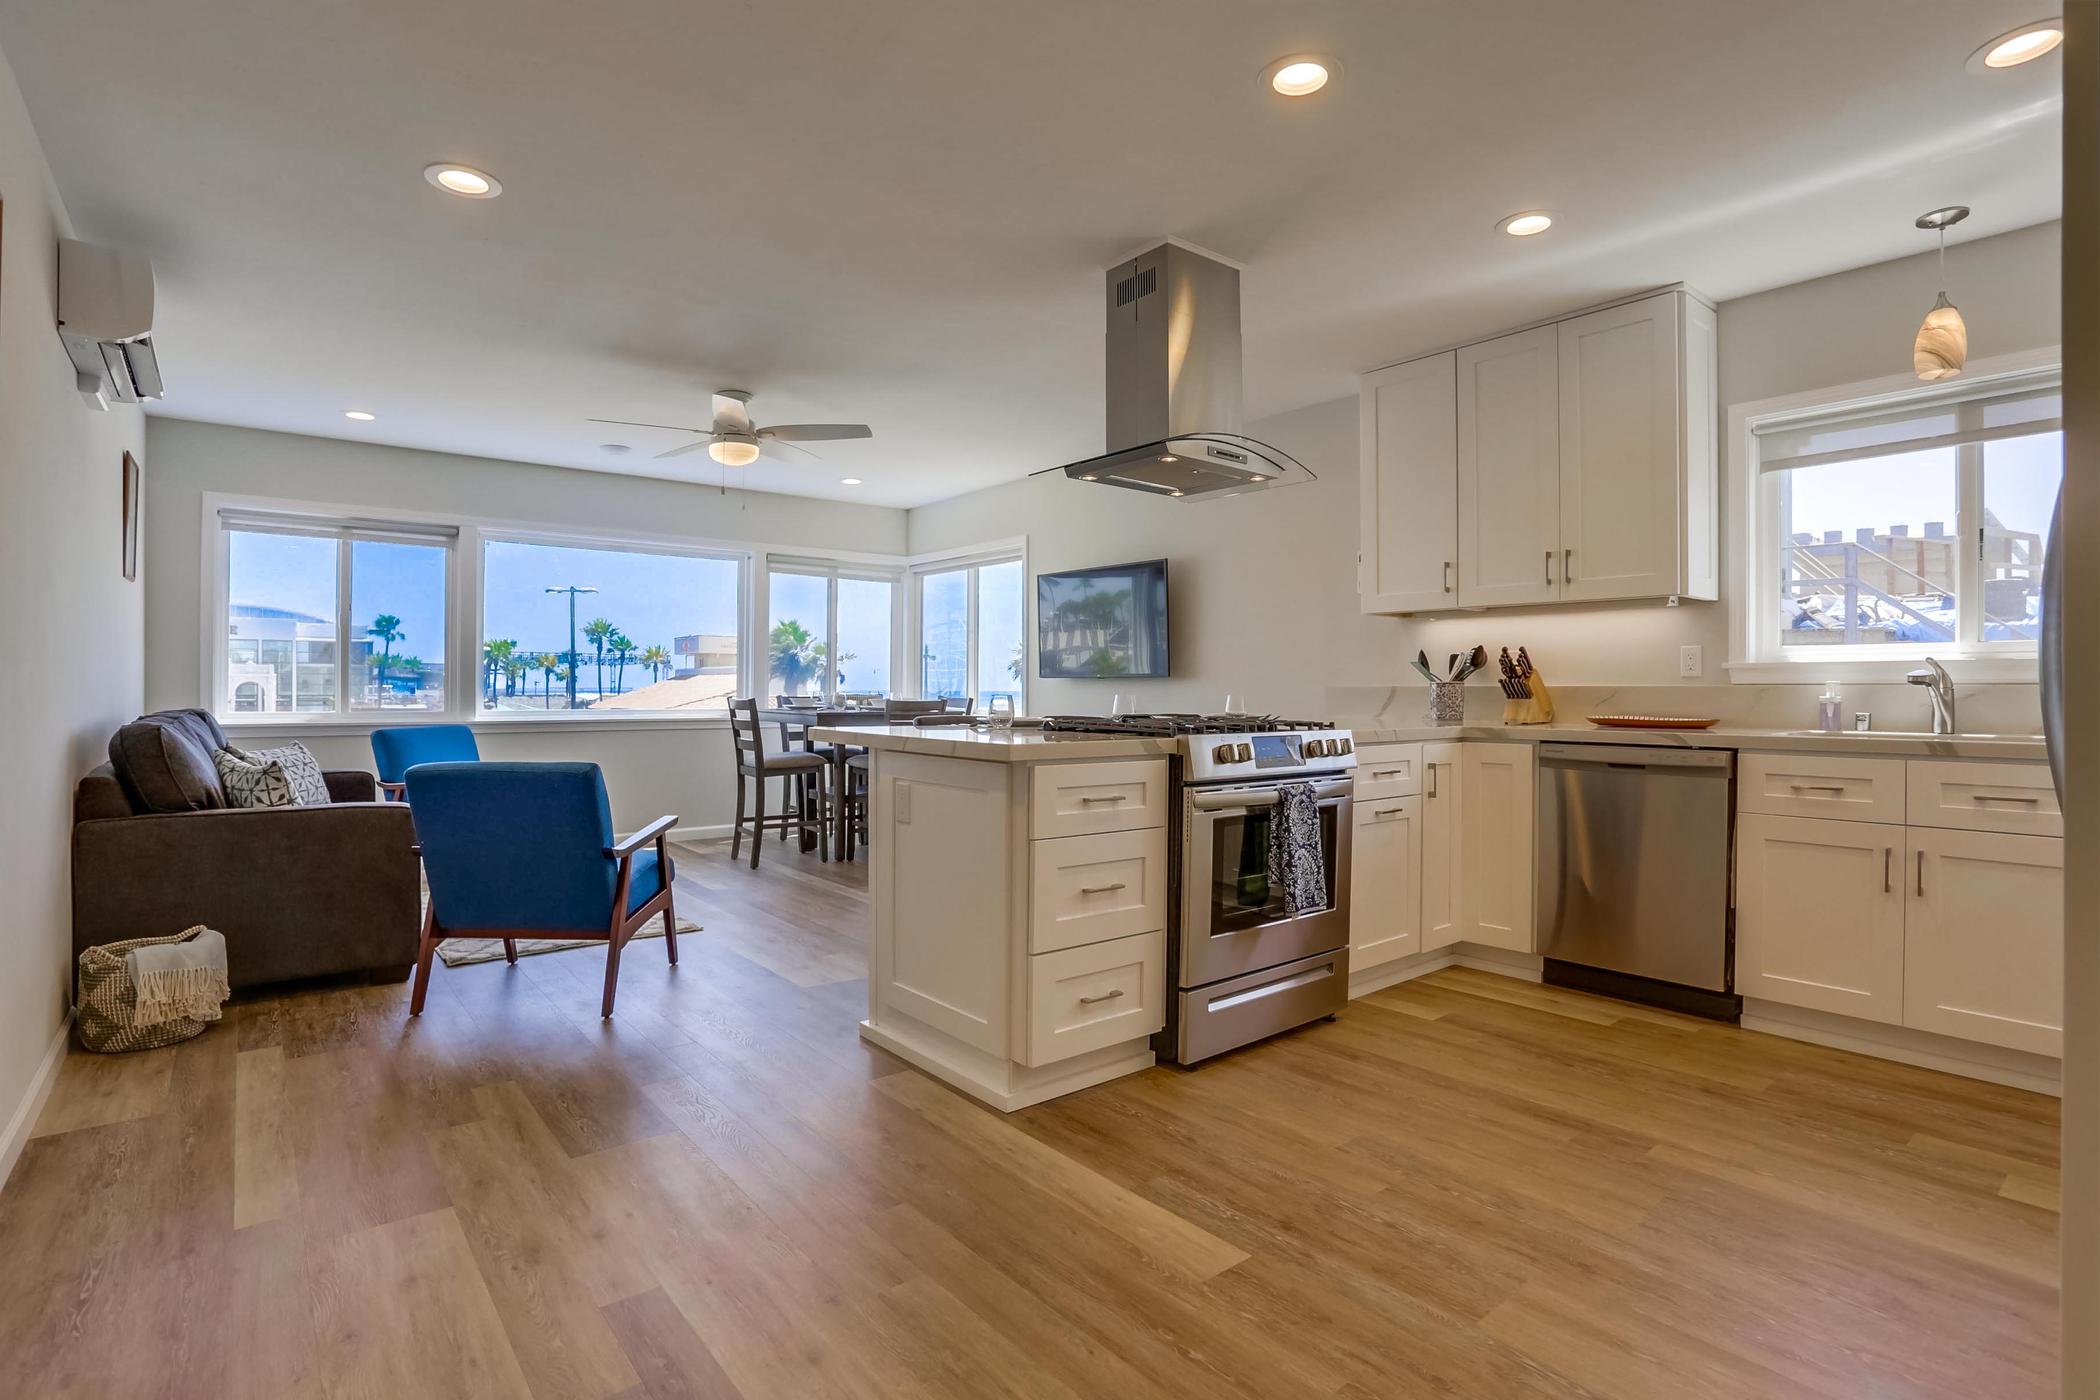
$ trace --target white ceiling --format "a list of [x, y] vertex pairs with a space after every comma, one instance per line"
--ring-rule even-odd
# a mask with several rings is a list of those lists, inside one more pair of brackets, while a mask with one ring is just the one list
[[[711, 483], [720, 471], [702, 455], [652, 463], [679, 436], [589, 425], [592, 416], [703, 424], [716, 385], [753, 388], [758, 421], [868, 421], [874, 441], [820, 445], [823, 462], [746, 468], [748, 486], [904, 506], [937, 499], [1101, 451], [1101, 269], [1151, 236], [1173, 233], [1243, 262], [1248, 411], [1255, 416], [1347, 394], [1362, 369], [1628, 291], [1684, 279], [1721, 299], [1931, 247], [1911, 218], [1950, 201], [1974, 205], [1968, 239], [2056, 217], [2060, 58], [1985, 77], [1964, 71], [1967, 54], [2051, 0], [1142, 0], [615, 0], [403, 0], [297, 5], [258, 0], [0, 0], [0, 36], [81, 236], [144, 248], [159, 275], [158, 343], [173, 416]], [[1256, 82], [1268, 60], [1300, 49], [1338, 54], [1347, 69], [1338, 88], [1291, 105]], [[506, 187], [493, 202], [442, 195], [419, 172], [441, 158], [491, 170]], [[1561, 222], [1532, 241], [1495, 234], [1497, 218], [1543, 205]]]

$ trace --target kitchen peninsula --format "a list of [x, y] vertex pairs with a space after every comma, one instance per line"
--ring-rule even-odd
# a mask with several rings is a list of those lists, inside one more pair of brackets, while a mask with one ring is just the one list
[[1150, 1037], [1165, 1024], [1165, 939], [1168, 911], [1169, 755], [1176, 751], [1172, 739], [914, 727], [829, 729], [819, 726], [811, 738], [869, 749], [869, 1009], [862, 1036], [990, 1105], [1011, 1111], [1153, 1065]]

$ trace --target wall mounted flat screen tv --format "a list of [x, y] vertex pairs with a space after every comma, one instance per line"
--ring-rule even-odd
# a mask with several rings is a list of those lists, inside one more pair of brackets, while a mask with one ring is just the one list
[[1169, 675], [1168, 577], [1166, 559], [1039, 575], [1037, 579], [1038, 675], [1045, 678], [1165, 677]]

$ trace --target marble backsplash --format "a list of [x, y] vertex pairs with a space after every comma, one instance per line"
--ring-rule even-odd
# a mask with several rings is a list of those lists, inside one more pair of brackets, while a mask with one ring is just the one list
[[[1725, 725], [1744, 728], [1795, 729], [1815, 727], [1821, 686], [1796, 684], [1616, 687], [1570, 685], [1552, 687], [1556, 723], [1578, 723], [1593, 713], [1714, 717]], [[1957, 717], [1961, 732], [2037, 736], [2041, 729], [2038, 685], [1993, 683], [1957, 686]], [[1430, 691], [1426, 685], [1395, 687], [1327, 687], [1325, 717], [1362, 727], [1377, 723], [1398, 727], [1427, 723]], [[1841, 687], [1843, 727], [1850, 729], [1857, 711], [1870, 711], [1875, 730], [1925, 731], [1931, 728], [1931, 703], [1922, 688], [1900, 684], [1851, 684]], [[1466, 721], [1470, 724], [1500, 724], [1505, 700], [1492, 676], [1480, 676], [1466, 686]]]

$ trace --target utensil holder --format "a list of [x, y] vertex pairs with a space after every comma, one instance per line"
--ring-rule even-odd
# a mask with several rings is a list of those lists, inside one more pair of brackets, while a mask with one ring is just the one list
[[1465, 683], [1461, 681], [1433, 680], [1430, 684], [1430, 705], [1428, 718], [1432, 724], [1440, 726], [1454, 726], [1463, 724]]
[[1503, 717], [1503, 723], [1508, 726], [1550, 724], [1554, 718], [1552, 698], [1541, 674], [1535, 671], [1524, 681], [1531, 694], [1528, 699], [1512, 699], [1505, 702]]

